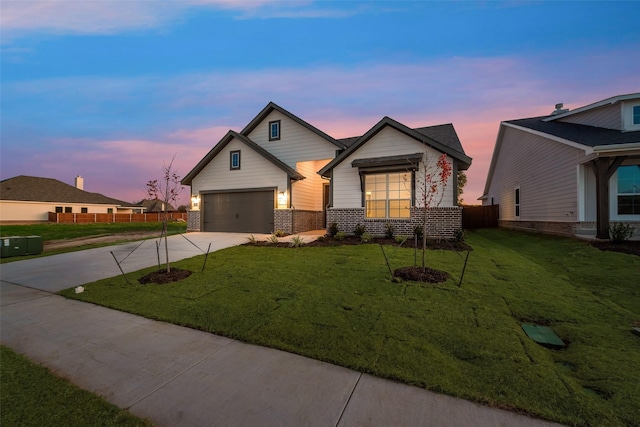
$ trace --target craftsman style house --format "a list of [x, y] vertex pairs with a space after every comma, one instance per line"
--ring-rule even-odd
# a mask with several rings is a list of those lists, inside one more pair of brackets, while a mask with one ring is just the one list
[[500, 204], [500, 226], [561, 234], [609, 239], [609, 228], [612, 223], [628, 223], [640, 230], [640, 93], [613, 97], [569, 111], [561, 104], [548, 116], [505, 121], [500, 126], [482, 199], [483, 205]]
[[324, 228], [335, 221], [340, 231], [352, 232], [356, 224], [364, 225], [372, 234], [382, 234], [387, 224], [392, 224], [398, 234], [411, 234], [416, 225], [420, 223], [424, 210], [420, 204], [421, 177], [433, 168], [438, 157], [444, 153], [454, 172], [443, 188], [438, 207], [429, 210], [431, 231], [443, 237], [452, 237], [461, 226], [461, 208], [456, 205], [456, 171], [468, 169], [472, 161], [465, 153], [451, 124], [412, 129], [386, 116], [363, 136], [341, 139], [335, 139], [274, 103], [269, 103], [241, 132], [230, 130], [184, 178], [181, 184], [191, 186], [191, 206], [188, 223], [190, 230], [267, 233], [277, 230], [292, 233]]

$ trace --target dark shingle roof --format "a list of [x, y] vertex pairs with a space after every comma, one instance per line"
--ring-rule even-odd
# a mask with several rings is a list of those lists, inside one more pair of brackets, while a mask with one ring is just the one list
[[166, 203], [166, 208], [167, 212], [175, 212], [176, 210], [172, 205], [163, 201], [159, 199], [144, 199], [136, 205], [138, 206], [145, 207], [147, 213], [154, 212], [163, 212], [163, 203]]
[[616, 130], [571, 123], [555, 121], [542, 121], [549, 116], [538, 117], [505, 121], [504, 123], [512, 124], [561, 138], [591, 147], [609, 145], [636, 143], [640, 142], [640, 131], [636, 131], [624, 132]]
[[47, 202], [101, 204], [112, 205], [126, 207], [137, 207], [134, 204], [107, 197], [101, 194], [88, 192], [84, 191], [55, 179], [20, 175], [16, 177], [7, 179], [0, 182], [0, 199], [5, 200], [26, 201]]
[[426, 136], [447, 146], [460, 153], [465, 154], [463, 147], [453, 126], [453, 123], [445, 124], [412, 129]]

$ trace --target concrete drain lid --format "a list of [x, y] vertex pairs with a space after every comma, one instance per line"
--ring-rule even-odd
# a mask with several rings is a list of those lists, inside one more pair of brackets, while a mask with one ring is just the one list
[[565, 343], [557, 336], [551, 328], [544, 326], [523, 323], [521, 326], [529, 338], [537, 343], [546, 347], [553, 348], [561, 348], [565, 347]]

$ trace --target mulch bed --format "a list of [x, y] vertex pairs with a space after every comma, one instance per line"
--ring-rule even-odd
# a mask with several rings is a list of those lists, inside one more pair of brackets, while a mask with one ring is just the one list
[[[373, 244], [377, 244], [397, 246], [399, 245], [393, 238], [389, 239], [385, 238], [375, 238], [366, 243], [362, 242], [361, 238], [356, 236], [347, 236], [341, 240], [330, 237], [320, 238], [314, 241], [310, 242], [303, 241], [301, 246], [310, 247], [327, 247], [347, 245]], [[460, 241], [451, 241], [440, 239], [442, 240], [429, 240], [427, 243], [427, 249], [434, 250], [444, 250], [467, 251], [472, 251], [471, 247], [465, 243]], [[250, 246], [290, 247], [290, 243], [282, 242], [277, 244], [265, 241], [259, 241], [254, 243], [249, 242], [244, 244]], [[414, 238], [410, 238], [402, 244], [402, 247], [411, 248], [416, 247]], [[422, 247], [422, 241], [418, 240], [417, 245], [418, 249]]]
[[433, 269], [427, 267], [423, 268], [418, 266], [410, 266], [408, 267], [404, 267], [397, 269], [393, 272], [394, 276], [404, 280], [425, 282], [430, 283], [438, 283], [446, 281], [449, 276], [446, 272]]
[[188, 270], [184, 270], [175, 268], [171, 268], [169, 273], [167, 273], [166, 269], [160, 270], [148, 274], [137, 280], [142, 284], [148, 284], [152, 283], [159, 284], [166, 284], [182, 280], [190, 276], [192, 272]]
[[616, 242], [608, 241], [602, 240], [604, 241], [591, 241], [591, 246], [595, 247], [603, 251], [611, 251], [624, 253], [633, 255], [640, 256], [640, 241], [632, 241]]

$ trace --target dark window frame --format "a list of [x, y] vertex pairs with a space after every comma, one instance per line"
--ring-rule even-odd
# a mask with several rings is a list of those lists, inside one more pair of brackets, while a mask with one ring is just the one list
[[[281, 120], [277, 120], [273, 121], [270, 121], [268, 130], [269, 140], [270, 141], [280, 140], [281, 138]], [[276, 125], [277, 133], [275, 137], [273, 131], [273, 126]]]
[[514, 199], [515, 217], [518, 218], [520, 217], [521, 200], [520, 187], [516, 187], [515, 190], [514, 195]]
[[81, 213], [88, 213], [88, 208], [86, 207], [81, 207]]
[[[235, 151], [230, 151], [230, 170], [240, 170], [241, 168], [241, 150], [233, 150]], [[236, 155], [237, 153], [237, 166], [234, 166], [234, 155]]]
[[56, 206], [55, 209], [55, 213], [63, 213], [64, 209], [62, 206]]

